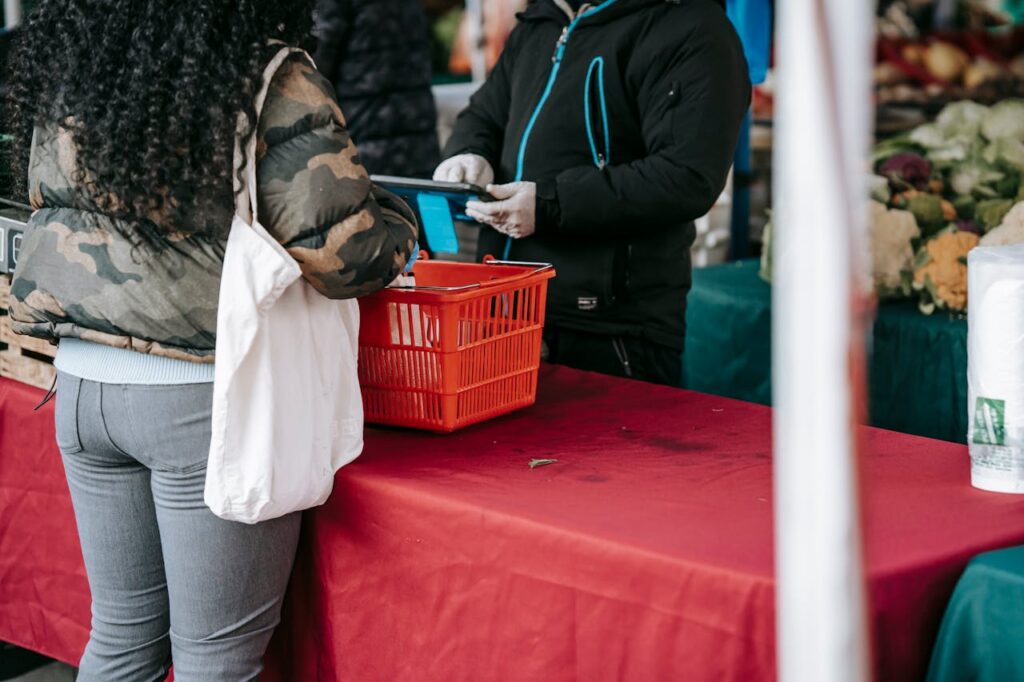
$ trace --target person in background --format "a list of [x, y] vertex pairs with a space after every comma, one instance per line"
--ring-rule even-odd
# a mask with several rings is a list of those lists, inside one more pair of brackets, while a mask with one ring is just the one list
[[313, 31], [318, 44], [313, 57], [319, 69], [334, 85], [350, 131], [357, 141], [362, 163], [371, 174], [429, 178], [440, 157], [437, 129], [437, 114], [432, 92], [432, 56], [426, 14], [421, 0], [317, 0]]
[[685, 327], [685, 301], [691, 282], [690, 249], [695, 237], [693, 221], [709, 212], [724, 187], [751, 91], [742, 46], [719, 0], [606, 0], [598, 4], [567, 0], [531, 0], [493, 72], [459, 118], [434, 179], [488, 185], [496, 203], [470, 202], [468, 215], [491, 228], [481, 235], [481, 250], [515, 260], [552, 262], [559, 272], [550, 289], [545, 341], [551, 361], [584, 369], [671, 385], [680, 384]]
[[[21, 31], [11, 62], [10, 111], [22, 181], [34, 209], [11, 287], [10, 315], [16, 333], [57, 341], [56, 437], [64, 461], [92, 597], [92, 632], [77, 673], [79, 682], [161, 682], [172, 664], [178, 682], [235, 682], [258, 679], [265, 649], [277, 624], [298, 544], [300, 513], [253, 525], [224, 521], [203, 504], [210, 441], [218, 304], [227, 239], [236, 210], [235, 183], [243, 180], [246, 158], [236, 158], [236, 140], [256, 138], [259, 221], [298, 262], [306, 282], [327, 298], [350, 298], [383, 288], [405, 269], [417, 237], [415, 218], [402, 201], [372, 185], [352, 143], [330, 84], [303, 54], [292, 55], [273, 75], [262, 111], [255, 111], [256, 94], [265, 87], [264, 70], [284, 45], [297, 45], [311, 31], [311, 0], [191, 0], [170, 5], [163, 0], [43, 0]], [[304, 406], [281, 404], [279, 410], [301, 410]]]

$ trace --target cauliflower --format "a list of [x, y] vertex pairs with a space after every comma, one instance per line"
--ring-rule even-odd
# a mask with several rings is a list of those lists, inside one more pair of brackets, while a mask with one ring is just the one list
[[908, 211], [898, 210], [887, 210], [883, 204], [872, 200], [870, 211], [870, 240], [874, 285], [879, 298], [889, 298], [901, 295], [909, 295], [906, 273], [913, 271], [914, 251], [910, 241], [919, 237], [921, 233], [913, 214]]
[[1003, 246], [1024, 243], [1024, 201], [1013, 206], [1003, 219], [1002, 223], [983, 237], [979, 243], [983, 246]]
[[967, 270], [966, 257], [969, 251], [979, 244], [979, 236], [973, 233], [950, 230], [939, 235], [926, 243], [917, 256], [913, 277], [913, 289], [921, 294], [921, 309], [924, 314], [931, 314], [937, 308], [945, 308], [959, 313], [967, 309]]

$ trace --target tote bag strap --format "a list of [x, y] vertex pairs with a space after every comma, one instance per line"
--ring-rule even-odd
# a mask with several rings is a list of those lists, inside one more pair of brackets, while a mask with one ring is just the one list
[[[247, 218], [246, 223], [255, 224], [258, 220], [257, 179], [256, 171], [257, 159], [258, 126], [273, 78], [282, 65], [294, 54], [303, 55], [310, 65], [314, 65], [312, 58], [302, 49], [286, 45], [278, 40], [270, 43], [283, 46], [269, 62], [263, 73], [261, 88], [256, 95], [254, 103], [257, 119], [253, 125], [253, 134], [246, 144], [246, 152], [244, 158], [246, 165], [245, 177], [246, 185], [243, 189], [238, 187], [239, 181], [235, 177], [236, 203], [236, 213]], [[238, 128], [239, 132], [236, 136], [234, 155], [235, 160], [234, 167], [238, 168], [243, 161], [242, 150], [242, 133], [245, 121], [244, 114], [240, 114]]]

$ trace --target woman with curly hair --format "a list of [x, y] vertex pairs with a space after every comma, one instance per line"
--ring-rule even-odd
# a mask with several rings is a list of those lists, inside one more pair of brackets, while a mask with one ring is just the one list
[[[385, 287], [405, 268], [417, 238], [414, 217], [403, 203], [369, 183], [330, 87], [303, 53], [292, 54], [272, 75], [266, 65], [309, 33], [309, 0], [42, 0], [24, 27], [10, 65], [10, 109], [33, 213], [12, 287], [11, 316], [16, 332], [59, 342], [56, 429], [72, 496], [93, 600], [92, 634], [80, 664], [80, 682], [163, 680], [172, 662], [179, 681], [254, 680], [278, 618], [296, 550], [300, 521], [297, 513], [253, 526], [224, 521], [204, 506], [204, 483], [209, 446], [218, 300], [226, 242], [247, 163], [241, 150], [255, 136], [259, 220], [297, 261], [307, 282], [329, 299], [351, 298]], [[255, 111], [256, 95], [269, 86], [263, 110]]]

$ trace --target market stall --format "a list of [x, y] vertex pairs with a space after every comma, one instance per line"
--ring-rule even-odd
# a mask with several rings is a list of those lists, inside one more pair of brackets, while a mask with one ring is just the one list
[[[788, 42], [792, 78], [779, 101], [784, 208], [775, 230], [799, 236], [778, 263], [773, 347], [772, 262], [743, 261], [696, 272], [689, 302], [685, 380], [692, 393], [545, 366], [537, 373], [545, 291], [486, 292], [479, 279], [460, 288], [482, 290], [479, 306], [452, 299], [476, 316], [423, 313], [420, 300], [396, 299], [363, 311], [362, 386], [368, 421], [439, 430], [468, 427], [445, 436], [404, 429], [368, 428], [365, 455], [338, 474], [329, 503], [308, 512], [281, 624], [267, 653], [267, 680], [455, 680], [522, 680], [906, 680], [962, 678], [997, 660], [996, 677], [1015, 669], [1013, 642], [1004, 642], [1005, 660], [977, 653], [992, 638], [976, 615], [981, 610], [1015, 620], [992, 603], [1021, 589], [1020, 549], [980, 554], [1024, 543], [1024, 498], [971, 489], [971, 461], [964, 445], [855, 426], [863, 401], [863, 300], [859, 257], [870, 214], [874, 292], [879, 302], [870, 343], [870, 406], [873, 425], [962, 443], [968, 432], [966, 365], [967, 252], [978, 243], [1024, 242], [1024, 99], [1024, 78], [1014, 34], [999, 45], [981, 33], [886, 37], [876, 52], [878, 99], [905, 110], [876, 150], [870, 205], [856, 152], [868, 146], [867, 79], [848, 88], [841, 75], [866, 75], [870, 20], [865, 9], [835, 2], [783, 17], [790, 33], [813, 40]], [[51, 347], [13, 340], [0, 324], [0, 421], [0, 639], [74, 664], [88, 638], [90, 597], [59, 453], [54, 443], [52, 406], [40, 402], [53, 374]], [[465, 52], [458, 70], [479, 79], [500, 49], [500, 40], [480, 41], [490, 13], [496, 35], [506, 35], [511, 13], [493, 14], [497, 3], [467, 2], [465, 15], [438, 1]], [[432, 332], [442, 328], [471, 362], [423, 372], [443, 344]], [[733, 251], [748, 255], [749, 221], [740, 219]], [[505, 335], [517, 352], [475, 352]], [[449, 419], [437, 419], [426, 392], [447, 408]], [[774, 393], [781, 411], [771, 412], [773, 359], [779, 371]], [[800, 189], [801, 163], [818, 185]], [[823, 96], [806, 107], [800, 85]], [[480, 371], [505, 384], [502, 392], [475, 375]], [[440, 283], [422, 276], [420, 295]], [[801, 268], [805, 252], [823, 267]], [[844, 669], [849, 677], [806, 672]]]
[[[536, 408], [444, 438], [405, 431], [372, 431], [364, 457], [339, 475], [331, 503], [309, 514], [284, 620], [268, 658], [269, 679], [480, 680], [501, 669], [505, 680], [664, 679], [721, 680], [775, 679], [770, 413], [766, 408], [562, 369], [544, 368]], [[946, 601], [967, 560], [979, 552], [1024, 542], [1024, 500], [979, 492], [968, 487], [968, 461], [964, 447], [879, 431], [864, 431], [866, 562], [877, 680], [921, 679]], [[52, 407], [32, 411], [44, 392], [0, 379], [0, 613], [0, 638], [73, 663], [88, 637], [89, 601], [67, 490], [52, 434]]]

